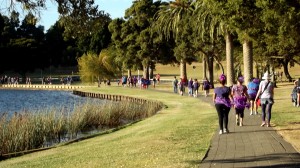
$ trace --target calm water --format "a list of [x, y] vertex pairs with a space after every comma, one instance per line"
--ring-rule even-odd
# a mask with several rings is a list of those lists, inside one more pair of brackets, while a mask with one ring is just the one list
[[0, 116], [5, 112], [10, 115], [16, 112], [20, 112], [24, 110], [28, 111], [32, 111], [54, 107], [65, 108], [71, 110], [73, 106], [88, 101], [92, 101], [98, 103], [103, 103], [105, 100], [95, 99], [73, 95], [71, 91], [60, 91], [38, 90], [4, 90], [0, 89]]

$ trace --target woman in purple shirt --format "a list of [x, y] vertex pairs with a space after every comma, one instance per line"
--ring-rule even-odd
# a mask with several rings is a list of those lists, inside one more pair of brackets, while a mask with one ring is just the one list
[[226, 82], [226, 77], [223, 73], [219, 78], [219, 83], [220, 81], [221, 86], [214, 89], [213, 100], [215, 104], [215, 107], [217, 111], [219, 120], [219, 127], [220, 129], [219, 134], [228, 133], [229, 133], [228, 126], [228, 116], [231, 106], [231, 99], [232, 101], [231, 91], [230, 87], [225, 86]]

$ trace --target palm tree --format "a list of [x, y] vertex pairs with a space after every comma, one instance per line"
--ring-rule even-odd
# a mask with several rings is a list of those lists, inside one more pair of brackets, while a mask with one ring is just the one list
[[[173, 37], [176, 40], [180, 40], [180, 35], [181, 37], [184, 27], [185, 26], [181, 26], [185, 21], [186, 23], [188, 17], [192, 16], [192, 12], [193, 10], [191, 4], [192, 0], [177, 0], [173, 2], [164, 3], [160, 6], [160, 10], [156, 13], [155, 18], [155, 23], [153, 26], [154, 30], [159, 32], [162, 33], [165, 38], [169, 39]], [[186, 63], [187, 61], [184, 53], [179, 59], [180, 65], [180, 71], [181, 77], [187, 77], [186, 68]]]
[[217, 9], [211, 10], [213, 5], [209, 6], [209, 3], [202, 1], [196, 1], [192, 4], [195, 6], [194, 15], [196, 18], [197, 24], [202, 26], [198, 26], [198, 29], [199, 33], [202, 37], [203, 38], [205, 34], [205, 32], [209, 32], [209, 36], [213, 42], [217, 37], [221, 36], [225, 37], [226, 51], [227, 74], [227, 84], [231, 86], [234, 82], [234, 69], [233, 48], [233, 38], [231, 32], [229, 31], [229, 27], [226, 23], [224, 18], [219, 14], [217, 16], [217, 12], [212, 12], [215, 10], [219, 10]]

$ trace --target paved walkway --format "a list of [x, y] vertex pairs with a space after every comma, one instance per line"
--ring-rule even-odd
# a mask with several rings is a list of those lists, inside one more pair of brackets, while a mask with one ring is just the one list
[[[210, 148], [206, 156], [200, 164], [200, 168], [220, 167], [224, 168], [243, 167], [268, 167], [285, 168], [300, 167], [300, 154], [294, 149], [292, 145], [288, 143], [271, 127], [260, 127], [261, 121], [261, 115], [255, 115], [249, 116], [249, 109], [245, 109], [244, 126], [236, 126], [234, 111], [232, 108], [229, 115], [229, 129], [230, 133], [219, 135], [219, 129], [217, 129], [215, 134], [212, 139]], [[211, 101], [211, 97], [207, 97], [204, 101]]]

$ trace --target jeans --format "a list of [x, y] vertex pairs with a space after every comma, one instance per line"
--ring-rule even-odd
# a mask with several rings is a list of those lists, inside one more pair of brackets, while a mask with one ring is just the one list
[[174, 93], [178, 93], [178, 87], [177, 86], [173, 86], [173, 89]]
[[272, 105], [274, 104], [267, 103], [263, 103], [262, 105], [261, 103], [262, 113], [262, 121], [264, 122], [266, 121], [265, 119], [267, 118], [267, 123], [269, 124], [271, 119], [271, 115]]

